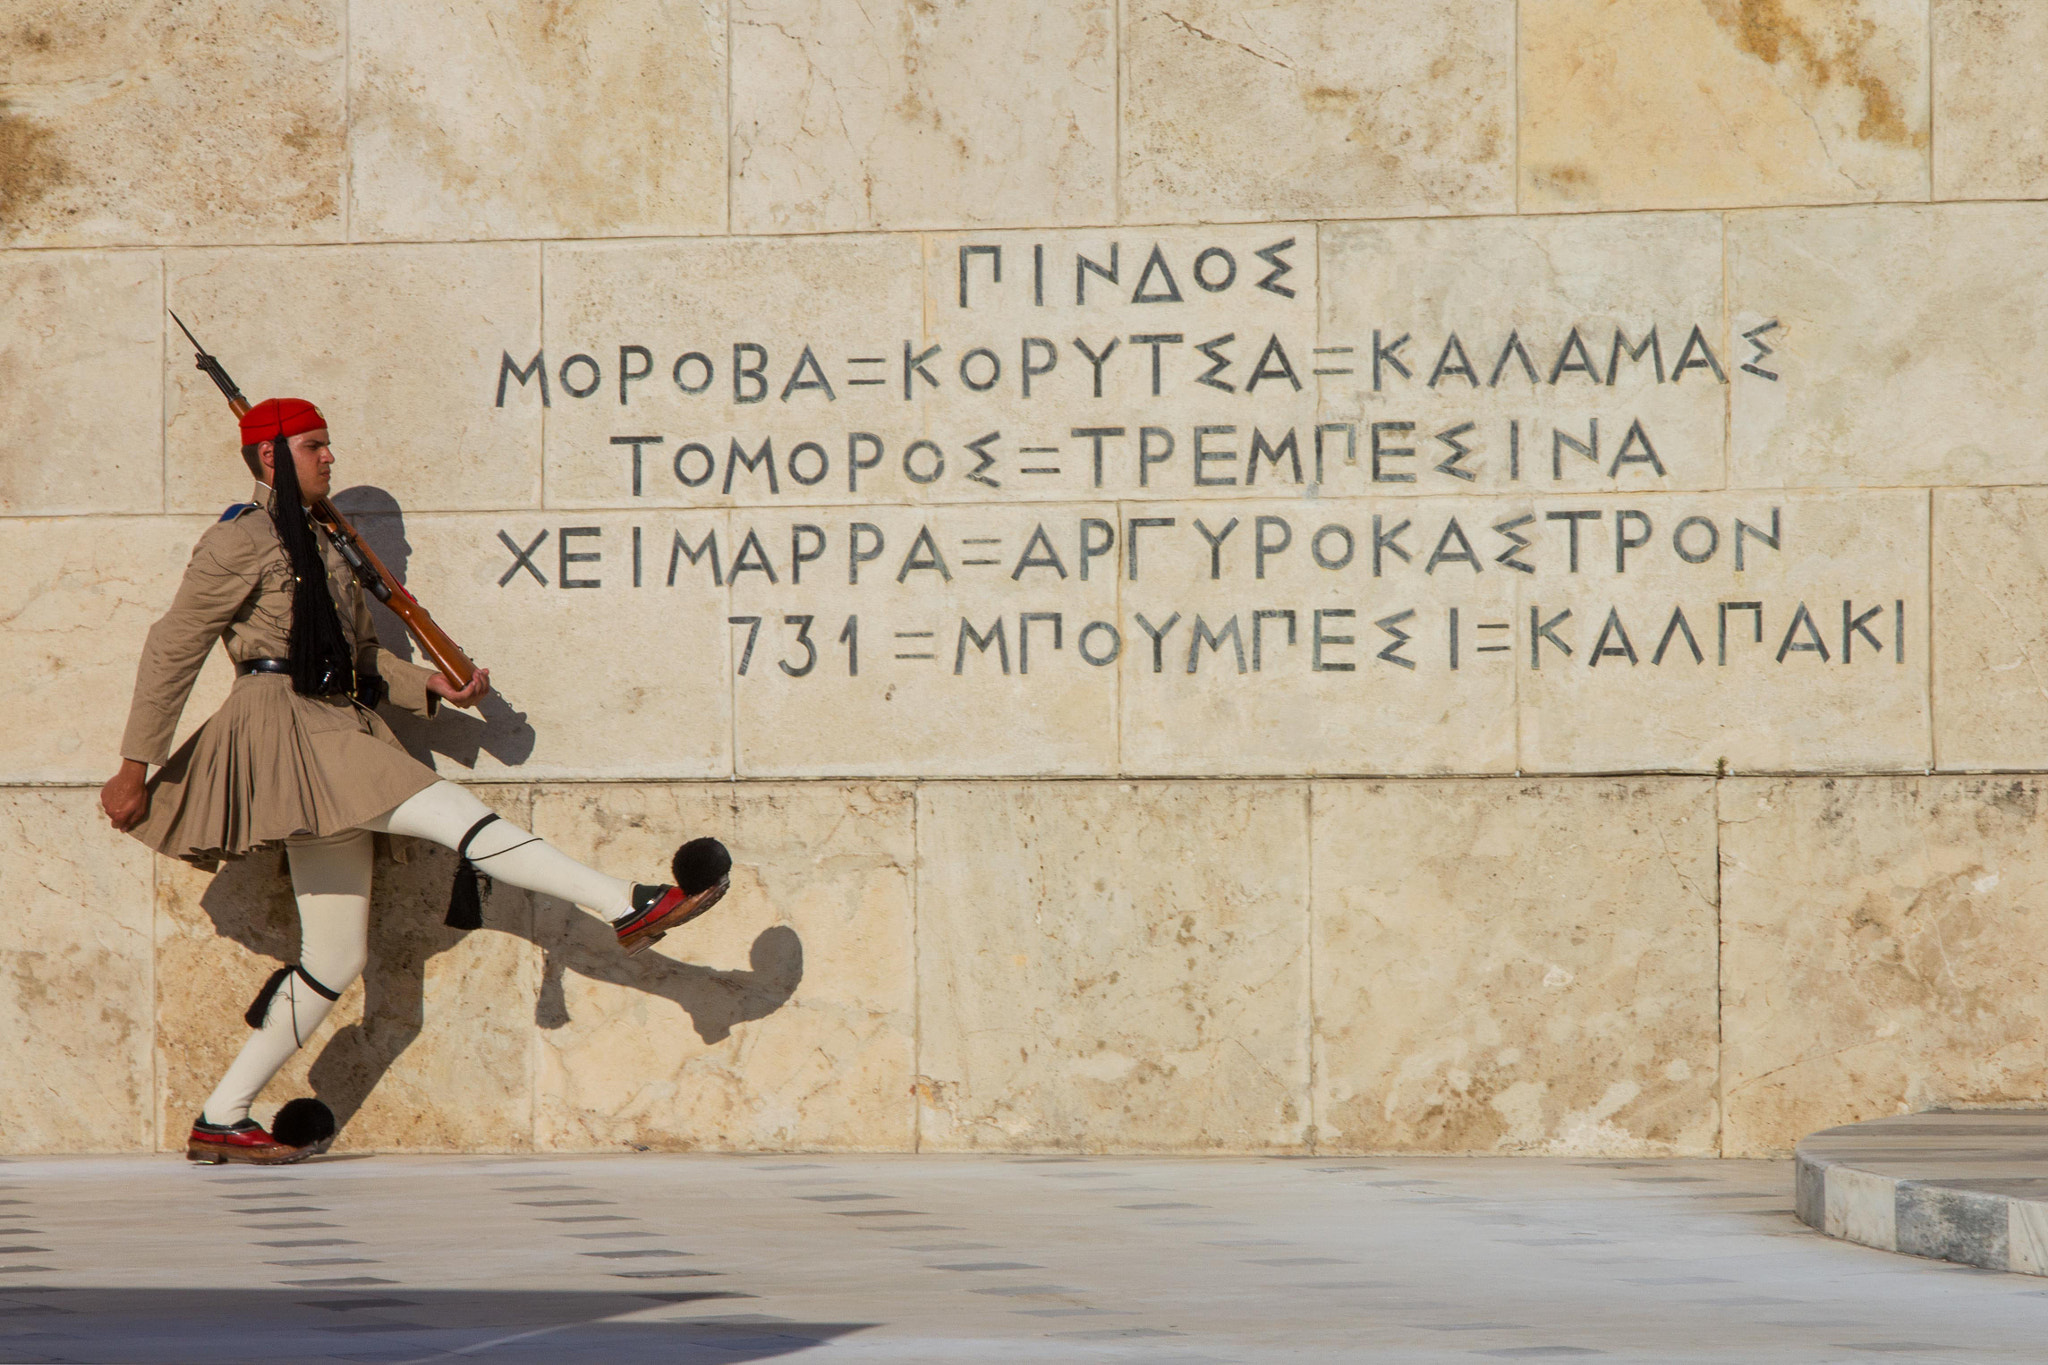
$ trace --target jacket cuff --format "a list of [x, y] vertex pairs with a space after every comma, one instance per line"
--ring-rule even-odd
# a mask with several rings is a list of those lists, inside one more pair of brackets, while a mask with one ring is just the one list
[[144, 763], [152, 768], [161, 767], [169, 758], [171, 731], [158, 717], [133, 716], [123, 736], [120, 748], [121, 756], [125, 759]]
[[427, 690], [426, 682], [435, 672], [405, 660], [380, 647], [376, 656], [376, 670], [389, 688], [389, 702], [423, 718], [432, 718], [438, 709], [439, 698]]

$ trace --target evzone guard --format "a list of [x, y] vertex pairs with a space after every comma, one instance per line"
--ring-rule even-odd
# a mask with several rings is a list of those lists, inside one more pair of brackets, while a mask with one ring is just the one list
[[[118, 773], [102, 788], [101, 803], [112, 824], [161, 853], [207, 868], [281, 841], [286, 850], [301, 928], [300, 960], [273, 973], [245, 1015], [254, 1032], [205, 1102], [188, 1139], [187, 1157], [197, 1162], [285, 1163], [324, 1151], [333, 1136], [333, 1116], [318, 1101], [292, 1101], [267, 1131], [249, 1116], [252, 1102], [291, 1055], [309, 1039], [367, 963], [374, 831], [425, 839], [455, 850], [461, 858], [448, 923], [477, 927], [476, 873], [584, 907], [612, 925], [623, 952], [635, 953], [711, 908], [727, 890], [730, 857], [715, 839], [696, 839], [679, 847], [671, 868], [674, 884], [636, 884], [595, 871], [493, 813], [469, 792], [415, 761], [375, 711], [385, 701], [430, 718], [442, 702], [469, 707], [489, 692], [488, 670], [472, 666], [327, 503], [334, 460], [326, 420], [312, 403], [290, 397], [249, 405], [203, 350], [199, 365], [220, 383], [240, 417], [242, 454], [257, 482], [251, 502], [231, 506], [199, 539], [170, 610], [150, 630], [139, 667]], [[216, 641], [223, 643], [238, 675], [226, 703], [172, 754], [169, 743], [197, 675]], [[400, 614], [440, 669], [420, 668], [379, 646], [362, 579]]]

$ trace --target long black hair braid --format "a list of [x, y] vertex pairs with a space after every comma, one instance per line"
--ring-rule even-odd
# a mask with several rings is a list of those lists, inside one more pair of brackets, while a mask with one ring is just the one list
[[316, 536], [302, 502], [300, 486], [288, 438], [281, 435], [274, 440], [272, 517], [296, 578], [288, 654], [294, 691], [311, 696], [348, 691], [352, 665], [349, 648], [328, 587], [327, 570]]

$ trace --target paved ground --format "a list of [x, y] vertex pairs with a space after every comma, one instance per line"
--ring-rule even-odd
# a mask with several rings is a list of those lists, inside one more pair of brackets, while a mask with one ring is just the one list
[[0, 1361], [735, 1362], [794, 1356], [818, 1362], [989, 1362], [1459, 1361], [1590, 1358], [1698, 1362], [2038, 1361], [2048, 1357], [2048, 1281], [1911, 1259], [1824, 1238], [1792, 1219], [1789, 1163], [1410, 1159], [1223, 1160], [906, 1157], [351, 1158], [280, 1170], [198, 1169], [172, 1158], [23, 1159], [0, 1165]]

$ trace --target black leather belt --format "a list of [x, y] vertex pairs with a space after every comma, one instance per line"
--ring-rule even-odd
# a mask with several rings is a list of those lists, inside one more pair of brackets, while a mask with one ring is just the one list
[[[292, 670], [289, 660], [278, 658], [253, 658], [239, 662], [237, 666], [238, 677], [257, 673], [291, 674]], [[325, 680], [326, 684], [312, 695], [324, 696], [354, 694], [358, 681], [352, 669], [348, 673], [332, 672]]]

